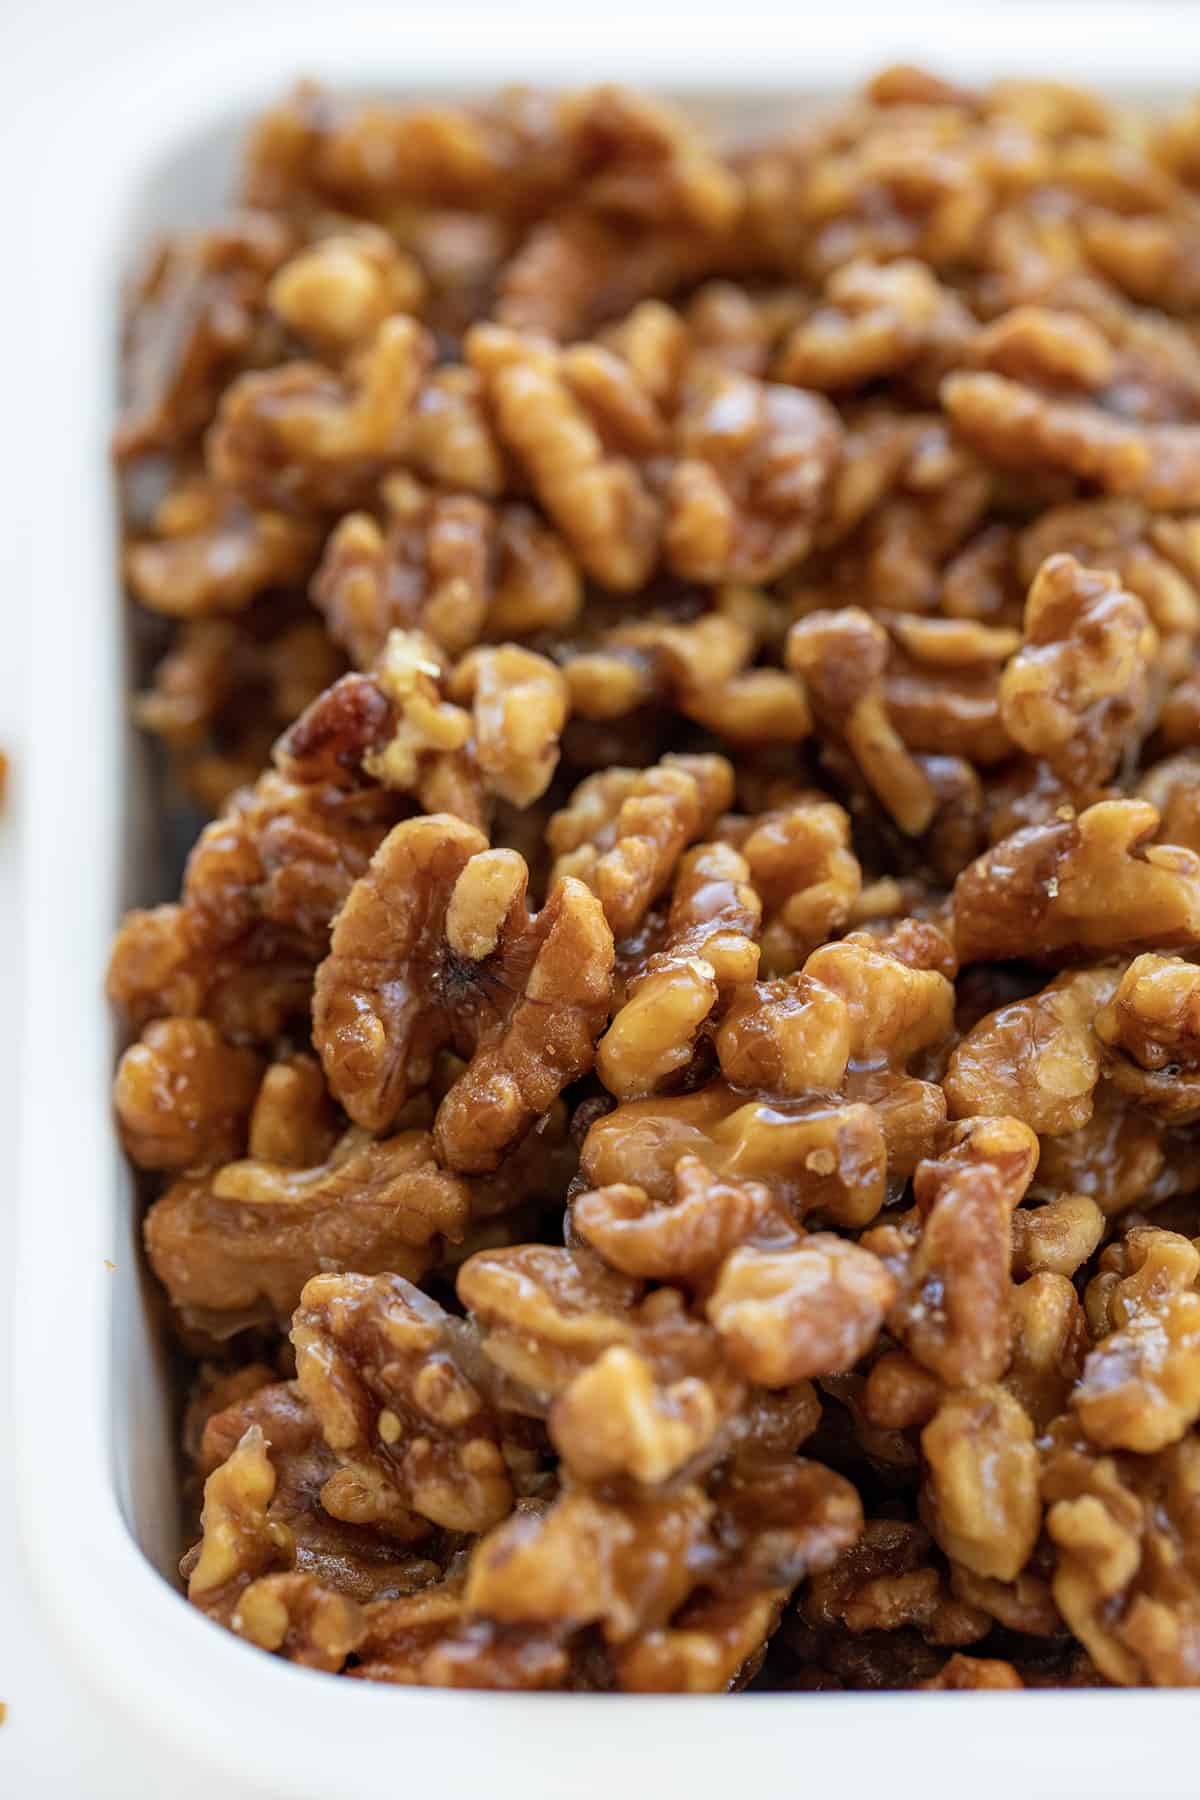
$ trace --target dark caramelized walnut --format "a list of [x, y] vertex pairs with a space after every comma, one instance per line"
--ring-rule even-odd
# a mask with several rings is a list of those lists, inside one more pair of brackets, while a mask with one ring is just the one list
[[498, 1522], [512, 1508], [513, 1492], [502, 1456], [496, 1419], [456, 1359], [455, 1321], [401, 1276], [319, 1275], [307, 1282], [291, 1327], [299, 1383], [341, 1468], [326, 1504], [356, 1523], [408, 1529], [412, 1512], [452, 1531], [479, 1532]]
[[1119, 799], [1094, 804], [1077, 817], [1019, 830], [970, 865], [955, 883], [953, 902], [957, 947], [963, 961], [1037, 955], [1085, 955], [1099, 951], [1136, 950], [1145, 945], [1186, 946], [1200, 940], [1200, 855], [1181, 847], [1153, 842], [1160, 818], [1146, 801]]
[[1009, 1662], [999, 1659], [972, 1657], [956, 1652], [947, 1661], [938, 1675], [918, 1684], [920, 1688], [929, 1691], [990, 1691], [1022, 1689], [1025, 1685], [1015, 1667]]
[[733, 798], [733, 772], [724, 758], [713, 756], [670, 756], [651, 769], [613, 769], [587, 778], [575, 791], [568, 806], [551, 819], [546, 837], [556, 858], [554, 875], [584, 882], [599, 899], [618, 943], [636, 930], [652, 903], [665, 890], [683, 848], [705, 834]]
[[288, 254], [293, 240], [287, 223], [265, 211], [238, 213], [220, 228], [163, 245], [151, 259], [134, 297], [125, 350], [125, 389], [122, 412], [114, 434], [114, 453], [120, 460], [184, 445], [201, 432], [215, 411], [224, 383], [243, 366], [254, 363], [262, 341], [267, 283]]
[[1001, 683], [1000, 704], [1005, 726], [1015, 742], [1031, 755], [1043, 757], [1061, 780], [1082, 787], [1107, 780], [1125, 749], [1136, 737], [1146, 700], [1148, 668], [1156, 642], [1140, 600], [1123, 590], [1114, 576], [1082, 568], [1072, 557], [1059, 555], [1044, 562], [1030, 589], [1025, 614], [1025, 645], [1007, 667]]
[[815, 1629], [843, 1626], [853, 1633], [890, 1632], [912, 1627], [931, 1645], [953, 1646], [973, 1643], [985, 1636], [991, 1625], [986, 1613], [956, 1598], [934, 1556], [930, 1536], [920, 1525], [899, 1520], [868, 1519], [857, 1542], [843, 1552], [830, 1571], [816, 1575], [801, 1598], [799, 1610], [804, 1621]]
[[999, 1379], [1007, 1365], [1011, 1346], [1011, 1214], [1026, 1192], [1037, 1163], [1037, 1140], [1027, 1126], [1012, 1118], [973, 1119], [946, 1128], [948, 1143], [940, 1158], [919, 1164], [913, 1182], [915, 1209], [895, 1224], [879, 1224], [862, 1239], [897, 1274], [900, 1296], [888, 1316], [888, 1327], [917, 1361], [951, 1387], [969, 1388]]
[[114, 1085], [114, 1103], [124, 1146], [131, 1159], [146, 1169], [179, 1169], [228, 1161], [242, 1148], [263, 1065], [256, 1053], [228, 1045], [208, 1020], [179, 1017], [150, 1023], [141, 1040], [122, 1055]]
[[267, 1317], [288, 1317], [306, 1281], [322, 1269], [397, 1270], [417, 1279], [435, 1262], [441, 1238], [461, 1239], [468, 1215], [469, 1195], [463, 1182], [440, 1166], [429, 1132], [408, 1130], [375, 1142], [359, 1130], [350, 1130], [318, 1166], [306, 1168], [253, 1160], [229, 1163], [208, 1176], [189, 1176], [175, 1183], [151, 1208], [145, 1223], [146, 1246], [153, 1267], [176, 1305], [191, 1316], [212, 1315], [215, 1323], [264, 1310]]
[[359, 1124], [378, 1130], [394, 1119], [407, 1098], [428, 1083], [436, 1053], [448, 1046], [471, 1060], [438, 1107], [434, 1135], [450, 1168], [488, 1170], [547, 1111], [563, 1087], [587, 1070], [607, 1013], [613, 960], [612, 939], [597, 899], [570, 876], [557, 882], [542, 913], [530, 915], [526, 903], [527, 869], [515, 851], [489, 850], [482, 834], [446, 814], [407, 821], [392, 832], [347, 900], [334, 928], [330, 955], [318, 971], [314, 999], [314, 1034], [332, 1092]]

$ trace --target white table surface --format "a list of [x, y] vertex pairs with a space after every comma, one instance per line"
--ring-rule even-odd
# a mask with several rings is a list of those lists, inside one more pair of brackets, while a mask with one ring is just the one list
[[[12, 932], [21, 830], [21, 774], [27, 734], [22, 712], [22, 565], [32, 546], [22, 541], [21, 482], [54, 478], [51, 471], [23, 467], [19, 426], [23, 408], [36, 405], [37, 372], [12, 355], [37, 292], [20, 255], [23, 219], [31, 202], [27, 171], [36, 166], [38, 136], [53, 116], [56, 75], [68, 66], [78, 69], [161, 44], [163, 57], [177, 60], [190, 33], [236, 29], [249, 10], [261, 27], [263, 12], [278, 14], [281, 47], [298, 17], [338, 0], [312, 0], [302, 9], [278, 0], [191, 0], [186, 9], [170, 0], [0, 0], [0, 267], [0, 344], [5, 345], [4, 424], [0, 429], [0, 494], [6, 498], [0, 539], [0, 745], [12, 758], [9, 803], [0, 821], [0, 1142], [11, 1143], [15, 1129], [13, 1098], [20, 1073], [19, 1046], [11, 1030], [19, 996], [19, 947]], [[180, 1800], [211, 1800], [212, 1781], [180, 1765], [179, 1755], [147, 1734], [115, 1726], [43, 1616], [25, 1578], [15, 1519], [14, 1488], [32, 1472], [14, 1469], [5, 1449], [12, 1441], [9, 1381], [9, 1239], [5, 1232], [0, 1250], [0, 1695], [8, 1715], [0, 1733], [0, 1795], [5, 1800]], [[684, 4], [691, 31], [709, 10], [714, 31], [729, 26], [729, 0]], [[406, 0], [391, 0], [390, 34], [394, 36]], [[0, 1180], [0, 1225], [7, 1223], [10, 1197]], [[641, 9], [641, 20], [672, 9], [662, 4]], [[1037, 32], [1031, 29], [1029, 64], [1037, 65]], [[438, 0], [441, 22], [457, 0]], [[611, 22], [619, 9], [607, 0], [602, 13]], [[1005, 6], [1015, 25], [1025, 7]], [[936, 60], [937, 33], [924, 48]], [[221, 1800], [241, 1799], [226, 1785]], [[280, 67], [291, 72], [283, 49]]]

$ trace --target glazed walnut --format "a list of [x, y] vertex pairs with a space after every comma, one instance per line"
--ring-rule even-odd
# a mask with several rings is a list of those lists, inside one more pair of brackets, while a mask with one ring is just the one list
[[139, 1043], [124, 1052], [114, 1083], [114, 1102], [125, 1150], [141, 1168], [176, 1169], [231, 1160], [240, 1150], [262, 1070], [261, 1060], [254, 1052], [226, 1044], [214, 1026], [204, 1019], [180, 1018], [151, 1022]]
[[1099, 802], [1076, 817], [1018, 831], [966, 868], [954, 886], [955, 937], [963, 961], [1029, 954], [1056, 955], [1139, 949], [1145, 944], [1184, 946], [1200, 938], [1200, 857], [1182, 847], [1154, 843], [1159, 814], [1145, 801], [1122, 799]]
[[1122, 590], [1114, 577], [1081, 568], [1071, 557], [1055, 556], [1042, 565], [1030, 589], [1025, 613], [1025, 645], [1005, 670], [1000, 693], [1001, 714], [1012, 738], [1029, 754], [1043, 756], [1060, 779], [1079, 786], [1106, 781], [1137, 729], [1146, 698], [1147, 672], [1155, 642], [1140, 601]]
[[428, 1083], [436, 1053], [450, 1046], [471, 1060], [439, 1105], [434, 1134], [450, 1168], [487, 1169], [544, 1113], [567, 1083], [587, 1070], [607, 1009], [613, 957], [611, 936], [595, 896], [570, 876], [558, 882], [541, 914], [531, 915], [526, 907], [527, 868], [516, 852], [489, 850], [481, 833], [445, 814], [405, 822], [391, 833], [347, 901], [334, 929], [329, 957], [318, 971], [314, 1000], [314, 1034], [332, 1091], [357, 1122], [375, 1130], [391, 1121], [409, 1096]]
[[1178, 1233], [1137, 1226], [1117, 1245], [1101, 1254], [1100, 1271], [1086, 1295], [1093, 1332], [1100, 1339], [1088, 1357], [1070, 1401], [1089, 1440], [1106, 1449], [1127, 1449], [1151, 1454], [1180, 1439], [1200, 1415], [1200, 1295], [1195, 1291], [1200, 1274], [1200, 1249]]
[[1104, 1071], [1117, 1089], [1169, 1124], [1187, 1124], [1195, 1119], [1200, 1108], [1196, 1066], [1200, 1048], [1200, 979], [1194, 966], [1178, 959], [1142, 954], [1129, 964], [1109, 1001], [1095, 1019], [1095, 1032], [1105, 1050]]

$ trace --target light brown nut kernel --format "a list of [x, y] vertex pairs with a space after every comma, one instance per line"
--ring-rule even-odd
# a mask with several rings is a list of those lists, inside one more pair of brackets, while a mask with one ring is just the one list
[[545, 791], [558, 764], [560, 738], [568, 710], [567, 688], [561, 673], [544, 657], [510, 644], [494, 648], [473, 649], [457, 666], [447, 687], [451, 700], [472, 706], [475, 735], [474, 758], [490, 790], [517, 807], [528, 806]]
[[1096, 1035], [1107, 1049], [1103, 1072], [1117, 1089], [1168, 1124], [1182, 1125], [1192, 1122], [1200, 1113], [1200, 974], [1193, 965], [1176, 959], [1147, 954], [1134, 959], [1123, 974], [1114, 994], [1095, 1019]]
[[872, 1345], [896, 1293], [896, 1282], [879, 1259], [830, 1233], [817, 1233], [784, 1250], [735, 1249], [723, 1264], [705, 1309], [738, 1369], [748, 1378], [767, 1386], [779, 1386], [813, 1376], [850, 1370]]
[[986, 1385], [946, 1395], [920, 1437], [928, 1468], [929, 1524], [935, 1538], [952, 1559], [979, 1575], [1005, 1581], [1015, 1580], [1033, 1550], [1041, 1525], [1038, 1460], [1032, 1423], [1019, 1402], [1001, 1387]]
[[739, 1183], [720, 1179], [695, 1156], [680, 1156], [674, 1168], [674, 1197], [658, 1204], [642, 1188], [626, 1185], [594, 1189], [577, 1196], [571, 1206], [571, 1225], [611, 1266], [633, 1277], [693, 1285], [702, 1283], [737, 1245], [765, 1231], [768, 1236], [790, 1231], [790, 1224], [767, 1188], [756, 1182]]
[[290, 329], [319, 349], [337, 356], [367, 341], [389, 315], [395, 313], [416, 314], [420, 312], [426, 285], [415, 258], [399, 250], [388, 233], [361, 226], [356, 232], [324, 236], [290, 258], [273, 276], [267, 293], [272, 310]]
[[1013, 1216], [1013, 1272], [1022, 1276], [1045, 1272], [1072, 1277], [1097, 1249], [1104, 1234], [1105, 1222], [1103, 1213], [1092, 1198], [1083, 1194], [1067, 1194], [1038, 1207], [1018, 1207]]
[[601, 1482], [627, 1473], [642, 1484], [657, 1484], [670, 1478], [707, 1447], [715, 1435], [719, 1421], [715, 1399], [703, 1380], [689, 1376], [659, 1388], [650, 1364], [632, 1348], [617, 1344], [603, 1351], [555, 1400], [548, 1418], [550, 1435], [566, 1466], [582, 1481]]
[[1117, 1251], [1119, 1279], [1106, 1292], [1107, 1333], [1088, 1357], [1071, 1403], [1087, 1436], [1102, 1448], [1130, 1449], [1149, 1455], [1178, 1440], [1200, 1416], [1200, 1255], [1195, 1245], [1177, 1233], [1139, 1226], [1128, 1233]]
[[1091, 1029], [1098, 1012], [1106, 1003], [1116, 982], [1115, 970], [1095, 969], [1058, 977], [1037, 994], [990, 1012], [967, 1033], [950, 1056], [944, 1083], [948, 1105], [953, 1116], [1006, 1114], [1020, 1117], [1039, 1133], [1068, 1133], [1087, 1123], [1092, 1113], [1095, 1088], [1100, 1076], [1100, 1048]]

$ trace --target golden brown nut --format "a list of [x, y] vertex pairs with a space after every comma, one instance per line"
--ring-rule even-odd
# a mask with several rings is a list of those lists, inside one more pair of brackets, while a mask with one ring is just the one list
[[1039, 1133], [1068, 1133], [1087, 1123], [1092, 1114], [1094, 1093], [1100, 1074], [1100, 1049], [1093, 1032], [1094, 1021], [1116, 986], [1116, 971], [1100, 968], [1059, 976], [1038, 993], [991, 1012], [973, 1026], [951, 1054], [943, 1083], [949, 1108], [953, 1116], [1008, 1114], [1022, 1119]]
[[963, 346], [970, 331], [970, 315], [953, 294], [941, 287], [925, 264], [902, 258], [883, 266], [852, 260], [834, 271], [825, 285], [825, 302], [792, 330], [780, 350], [774, 371], [781, 380], [826, 391], [857, 387], [884, 376], [895, 375], [918, 360], [947, 366]]
[[894, 1631], [912, 1626], [931, 1644], [952, 1645], [973, 1643], [986, 1634], [991, 1623], [984, 1612], [953, 1597], [941, 1570], [933, 1563], [930, 1536], [920, 1525], [891, 1519], [868, 1519], [857, 1542], [845, 1550], [829, 1572], [815, 1575], [800, 1602], [802, 1616], [813, 1627], [843, 1625], [852, 1632]]
[[658, 1203], [644, 1189], [630, 1185], [602, 1187], [577, 1195], [571, 1206], [571, 1225], [613, 1268], [637, 1278], [693, 1285], [702, 1283], [736, 1246], [761, 1234], [791, 1236], [790, 1224], [768, 1189], [760, 1183], [725, 1181], [692, 1155], [680, 1156], [674, 1167], [674, 1196]]
[[1140, 601], [1122, 589], [1115, 577], [1081, 567], [1071, 556], [1053, 556], [1043, 564], [1030, 588], [1025, 615], [1025, 645], [1004, 671], [1000, 692], [1001, 717], [1013, 740], [1031, 755], [1044, 757], [1061, 780], [1081, 786], [1107, 781], [1127, 744], [1136, 736], [1146, 699], [1147, 673], [1156, 642]]
[[674, 428], [676, 459], [666, 486], [663, 536], [666, 559], [675, 573], [690, 581], [769, 581], [801, 561], [811, 548], [843, 446], [838, 415], [821, 397], [707, 365], [687, 381]]
[[314, 1036], [332, 1091], [355, 1120], [375, 1130], [387, 1126], [410, 1095], [428, 1083], [436, 1053], [450, 1046], [471, 1060], [439, 1105], [434, 1134], [450, 1167], [493, 1169], [505, 1149], [520, 1139], [569, 1082], [586, 1071], [607, 1014], [613, 957], [611, 936], [597, 900], [575, 879], [559, 880], [540, 915], [527, 912], [527, 869], [515, 851], [490, 851], [482, 834], [448, 815], [431, 815], [401, 824], [389, 835], [337, 918], [329, 957], [318, 971], [314, 1002]]
[[866, 780], [905, 833], [918, 837], [932, 822], [937, 802], [927, 776], [909, 754], [889, 718], [882, 691], [882, 678], [887, 658], [887, 635], [881, 626], [858, 608], [849, 607], [837, 612], [812, 612], [793, 627], [788, 637], [787, 664], [807, 681], [814, 712], [826, 728], [843, 740]]
[[334, 357], [350, 352], [369, 339], [385, 319], [395, 313], [420, 314], [426, 286], [419, 266], [412, 256], [400, 250], [388, 233], [361, 225], [356, 231], [323, 236], [288, 259], [273, 276], [267, 294], [272, 311], [294, 333]]
[[152, 534], [131, 543], [124, 558], [125, 576], [135, 598], [150, 610], [174, 618], [188, 619], [239, 612], [264, 590], [303, 583], [315, 562], [320, 536], [313, 524], [278, 511], [255, 510], [233, 494], [223, 492], [210, 481], [199, 477], [184, 481], [169, 491], [154, 513]]
[[[1178, 1233], [1137, 1226], [1101, 1257], [1102, 1313], [1092, 1327], [1105, 1332], [1087, 1360], [1070, 1402], [1089, 1440], [1106, 1449], [1127, 1449], [1151, 1454], [1180, 1439], [1200, 1415], [1200, 1250]], [[1108, 1270], [1118, 1278], [1110, 1285]]]
[[1200, 1113], [1200, 1084], [1196, 1065], [1200, 1059], [1200, 975], [1194, 966], [1181, 960], [1146, 954], [1135, 958], [1124, 972], [1114, 993], [1095, 1019], [1095, 1032], [1108, 1051], [1104, 1061], [1105, 1075], [1119, 1090], [1169, 1124], [1190, 1124]]
[[378, 1141], [351, 1129], [322, 1163], [308, 1169], [252, 1160], [230, 1163], [209, 1176], [180, 1179], [151, 1208], [145, 1223], [146, 1249], [153, 1267], [177, 1306], [194, 1316], [212, 1313], [215, 1323], [264, 1308], [267, 1316], [288, 1317], [306, 1281], [322, 1269], [396, 1270], [418, 1279], [436, 1258], [440, 1238], [461, 1239], [470, 1206], [465, 1185], [439, 1165], [429, 1132], [408, 1130]]
[[1145, 945], [1185, 946], [1200, 940], [1200, 857], [1183, 847], [1153, 843], [1159, 815], [1146, 801], [1120, 799], [1098, 802], [1075, 818], [1018, 831], [974, 862], [957, 879], [953, 898], [956, 938], [961, 959], [1093, 953], [1110, 950], [1134, 951]]
[[1197, 1653], [1200, 1608], [1187, 1547], [1200, 1479], [1200, 1446], [1189, 1436], [1151, 1458], [1103, 1455], [1074, 1434], [1066, 1420], [1056, 1428], [1047, 1447], [1042, 1486], [1047, 1505], [1046, 1530], [1056, 1549], [1053, 1596], [1066, 1622], [1107, 1679], [1121, 1685], [1196, 1686], [1200, 1681], [1200, 1658]]
[[850, 847], [850, 819], [842, 807], [814, 796], [752, 816], [728, 815], [720, 823], [721, 837], [736, 846], [748, 865], [751, 882], [761, 901], [763, 913], [762, 952], [764, 974], [787, 974], [802, 964], [804, 957], [847, 923], [861, 890], [861, 869]]
[[170, 1018], [150, 1023], [140, 1040], [122, 1055], [114, 1085], [114, 1102], [123, 1143], [129, 1156], [144, 1169], [180, 1169], [230, 1161], [242, 1148], [263, 1065], [256, 1053], [226, 1044], [212, 1023], [202, 1019]]
[[732, 798], [733, 771], [723, 757], [711, 756], [670, 756], [646, 770], [615, 769], [586, 779], [575, 791], [568, 806], [551, 819], [546, 838], [555, 857], [554, 876], [582, 881], [598, 896], [618, 943], [637, 928], [651, 904], [664, 891], [683, 848], [705, 834]]
[[929, 1528], [944, 1551], [955, 1561], [980, 1576], [1012, 1582], [1025, 1565], [1040, 1531], [1039, 1467], [1032, 1422], [1019, 1403], [1003, 1387], [984, 1385], [946, 1395], [920, 1437], [928, 1468]]
[[787, 1248], [775, 1250], [744, 1247], [734, 1250], [722, 1265], [706, 1309], [735, 1366], [749, 1379], [767, 1386], [781, 1386], [810, 1377], [849, 1371], [871, 1347], [897, 1291], [895, 1279], [877, 1257], [829, 1233], [816, 1233]]
[[497, 1419], [456, 1359], [454, 1323], [437, 1305], [400, 1276], [318, 1275], [306, 1283], [292, 1326], [298, 1381], [342, 1470], [325, 1489], [325, 1507], [348, 1521], [411, 1534], [413, 1513], [452, 1531], [479, 1532], [500, 1521], [512, 1507], [513, 1494], [501, 1451]]
[[292, 510], [344, 508], [363, 494], [391, 450], [416, 399], [433, 351], [428, 335], [413, 319], [398, 314], [384, 320], [371, 340], [348, 365], [344, 378], [315, 363], [297, 362], [240, 377], [225, 392], [207, 446], [209, 469], [216, 480], [254, 504]]

